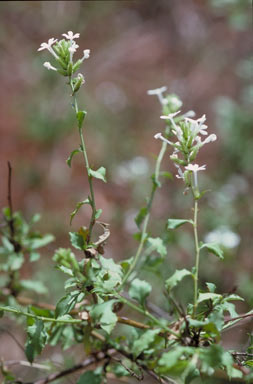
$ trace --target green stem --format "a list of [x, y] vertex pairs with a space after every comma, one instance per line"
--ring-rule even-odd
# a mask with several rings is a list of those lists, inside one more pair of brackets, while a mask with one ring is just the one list
[[194, 205], [194, 221], [193, 225], [194, 231], [194, 237], [196, 254], [195, 263], [194, 285], [194, 302], [193, 313], [193, 317], [195, 317], [197, 308], [198, 290], [198, 284], [199, 264], [199, 257], [200, 251], [198, 237], [198, 230], [197, 226], [198, 222], [198, 200], [195, 200]]
[[[93, 178], [89, 170], [90, 170], [87, 152], [83, 134], [82, 127], [79, 127], [79, 134], [81, 142], [82, 152], [83, 154], [85, 167], [87, 172], [90, 191], [90, 202], [92, 210], [91, 218], [89, 226], [89, 232], [87, 241], [89, 242], [91, 238], [93, 227], [95, 223], [96, 209], [95, 198], [93, 184]], [[74, 103], [74, 109], [75, 107], [76, 116], [79, 111], [76, 95], [73, 93]], [[70, 75], [69, 79], [69, 83], [72, 91], [73, 92], [74, 90], [72, 79]]]
[[135, 255], [134, 259], [129, 268], [123, 279], [122, 283], [120, 287], [122, 289], [131, 274], [135, 268], [140, 258], [146, 238], [147, 234], [147, 229], [150, 217], [150, 213], [154, 197], [156, 190], [159, 185], [159, 176], [161, 164], [162, 161], [167, 147], [167, 143], [163, 141], [161, 149], [157, 158], [155, 166], [155, 172], [152, 190], [147, 204], [147, 214], [145, 217], [141, 233], [141, 239]]
[[10, 307], [0, 306], [0, 311], [8, 312], [32, 318], [46, 322], [60, 323], [69, 324], [77, 324], [82, 322], [82, 320], [78, 319], [58, 319], [41, 316], [40, 316], [23, 311], [13, 308]]
[[161, 328], [163, 329], [170, 334], [174, 335], [175, 337], [180, 338], [181, 336], [181, 335], [175, 332], [163, 324], [160, 320], [155, 317], [149, 312], [145, 309], [143, 309], [140, 307], [136, 305], [129, 300], [122, 296], [118, 294], [116, 296], [120, 301], [128, 306], [134, 310], [142, 314], [148, 318]]

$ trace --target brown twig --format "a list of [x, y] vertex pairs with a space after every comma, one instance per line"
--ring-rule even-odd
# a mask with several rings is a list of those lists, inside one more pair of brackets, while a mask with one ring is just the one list
[[253, 317], [253, 312], [251, 313], [238, 315], [237, 317], [225, 319], [224, 323], [225, 321], [225, 325], [226, 324], [233, 321], [246, 318], [249, 317]]

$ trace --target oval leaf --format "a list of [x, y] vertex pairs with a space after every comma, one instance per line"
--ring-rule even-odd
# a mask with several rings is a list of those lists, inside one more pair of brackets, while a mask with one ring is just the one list
[[189, 223], [193, 224], [193, 221], [192, 220], [176, 219], [168, 219], [167, 229], [175, 229], [187, 223]]

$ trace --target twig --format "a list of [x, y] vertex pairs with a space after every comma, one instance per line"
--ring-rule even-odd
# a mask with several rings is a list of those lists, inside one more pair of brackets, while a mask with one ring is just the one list
[[[105, 353], [99, 353], [98, 355], [94, 356], [92, 356], [88, 358], [82, 362], [60, 372], [54, 373], [51, 374], [44, 378], [38, 380], [33, 383], [34, 384], [46, 384], [73, 373], [78, 371], [89, 367], [89, 366], [94, 364], [100, 362], [105, 359], [106, 355]], [[30, 383], [25, 383], [28, 384], [32, 384]]]
[[3, 366], [10, 366], [15, 365], [28, 366], [26, 367], [41, 369], [45, 370], [49, 370], [52, 369], [48, 366], [36, 363], [32, 363], [32, 364], [27, 361], [19, 360], [8, 360], [10, 361], [5, 361], [3, 362]]
[[242, 314], [237, 316], [237, 317], [227, 319], [224, 321], [225, 323], [226, 324], [233, 321], [243, 319], [249, 317], [253, 317], [253, 311], [251, 311], [251, 313]]

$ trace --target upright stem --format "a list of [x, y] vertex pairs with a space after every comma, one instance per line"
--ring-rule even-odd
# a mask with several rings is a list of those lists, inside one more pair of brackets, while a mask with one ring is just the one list
[[[90, 175], [90, 170], [87, 152], [83, 134], [82, 127], [79, 127], [79, 134], [81, 142], [81, 146], [84, 159], [85, 166], [87, 171], [89, 185], [90, 191], [90, 202], [92, 210], [91, 218], [89, 226], [89, 231], [87, 239], [88, 243], [91, 239], [93, 227], [95, 223], [96, 211], [95, 197], [94, 193], [93, 182], [93, 178], [91, 174]], [[80, 111], [79, 110], [76, 95], [75, 97], [75, 93], [73, 96], [74, 100], [74, 106], [76, 114]], [[72, 93], [74, 89], [72, 79], [70, 75], [69, 82], [72, 91]]]
[[167, 143], [163, 141], [161, 149], [157, 158], [155, 166], [155, 172], [153, 184], [150, 196], [147, 205], [147, 213], [144, 220], [142, 229], [141, 234], [141, 239], [132, 263], [131, 264], [128, 271], [127, 272], [124, 277], [120, 289], [124, 286], [133, 270], [134, 270], [140, 258], [146, 238], [147, 233], [147, 229], [150, 217], [150, 213], [154, 197], [156, 190], [159, 185], [159, 176], [161, 163], [163, 159], [167, 147]]
[[199, 257], [200, 251], [198, 237], [198, 230], [197, 226], [198, 222], [198, 200], [195, 200], [194, 205], [194, 221], [193, 225], [194, 231], [195, 251], [196, 251], [195, 265], [194, 284], [194, 302], [193, 313], [193, 317], [195, 317], [197, 308], [198, 288], [198, 284], [199, 264]]

